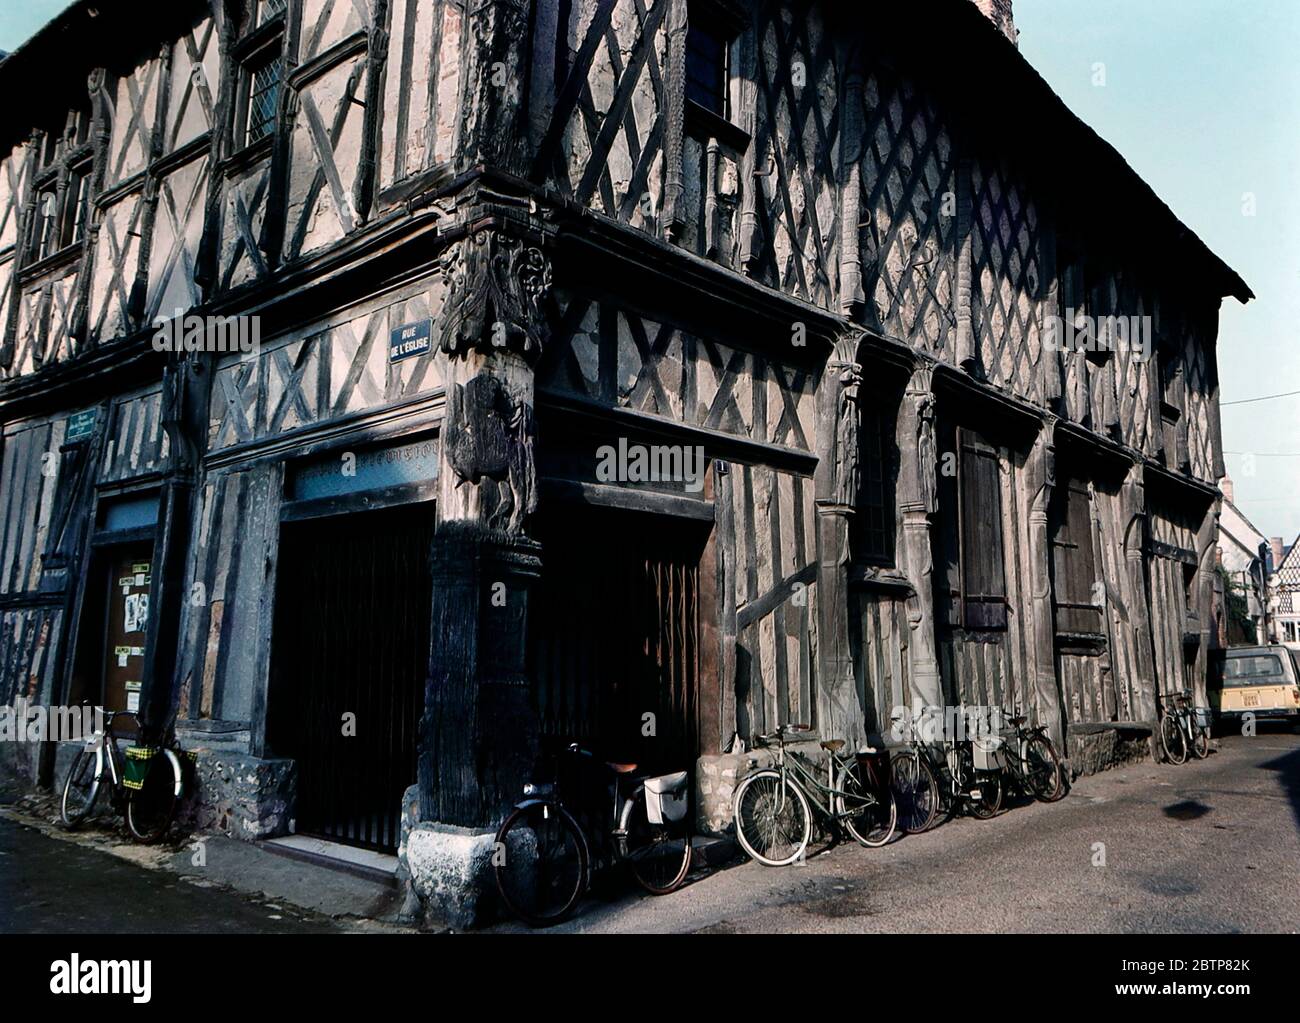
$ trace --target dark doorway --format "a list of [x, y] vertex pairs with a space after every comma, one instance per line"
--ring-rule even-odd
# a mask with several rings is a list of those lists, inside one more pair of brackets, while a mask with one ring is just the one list
[[[106, 710], [136, 714], [140, 711], [144, 659], [149, 619], [153, 545], [147, 541], [99, 546], [93, 554], [88, 577], [95, 583], [87, 587], [81, 614], [82, 627], [69, 690], [69, 703], [103, 706]], [[113, 725], [117, 735], [135, 736], [136, 718], [122, 718]]]
[[267, 729], [268, 744], [276, 755], [294, 758], [298, 771], [296, 831], [391, 853], [398, 845], [402, 794], [416, 780], [416, 739], [429, 653], [431, 583], [429, 557], [434, 522], [432, 504], [419, 505], [284, 524], [281, 535]]
[[577, 741], [611, 760], [634, 762], [650, 773], [691, 769], [696, 756], [699, 636], [699, 562], [708, 531], [698, 523], [644, 514], [576, 506], [554, 510], [537, 525], [544, 558], [531, 646], [544, 751]]

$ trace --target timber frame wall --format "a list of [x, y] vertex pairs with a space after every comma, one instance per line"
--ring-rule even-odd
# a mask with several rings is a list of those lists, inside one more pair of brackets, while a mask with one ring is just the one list
[[[157, 729], [176, 716], [187, 742], [263, 756], [278, 526], [294, 509], [286, 481], [303, 461], [412, 438], [441, 437], [437, 476], [391, 500], [436, 500], [434, 647], [422, 739], [421, 808], [425, 818], [486, 826], [516, 789], [536, 736], [524, 661], [495, 655], [526, 622], [527, 591], [547, 560], [527, 531], [538, 502], [580, 500], [713, 524], [701, 564], [700, 753], [718, 754], [731, 738], [799, 719], [852, 740], [880, 731], [898, 704], [1020, 703], [1075, 751], [1098, 729], [1148, 728], [1159, 692], [1202, 686], [1213, 633], [1213, 546], [1222, 466], [1215, 343], [1220, 298], [1251, 293], [1053, 94], [968, 0], [883, 5], [868, 27], [812, 0], [287, 0], [186, 0], [143, 31], [124, 4], [100, 1], [95, 19], [78, 3], [0, 67], [0, 83], [34, 100], [4, 114], [0, 152], [0, 698], [59, 703], [69, 694], [91, 541], [115, 501], [156, 496], [154, 592], [143, 673], [145, 717]], [[704, 446], [711, 466], [703, 493], [596, 482], [594, 444], [614, 439]], [[262, 350], [256, 359], [165, 356], [152, 350], [153, 319], [176, 310], [261, 316]], [[1064, 354], [1045, 346], [1045, 318], [1068, 310], [1152, 317], [1156, 349], [1145, 361], [1118, 347]], [[284, 64], [274, 132], [243, 147], [241, 66], [270, 45]], [[689, 100], [684, 75], [693, 25], [724, 39], [729, 58], [721, 113]], [[496, 565], [526, 612], [507, 626], [476, 619], [484, 578], [469, 565]], [[47, 217], [74, 208], [82, 167], [91, 168], [87, 217], [56, 252], [38, 246]], [[424, 317], [434, 321], [429, 354], [390, 363], [388, 331]], [[1002, 593], [977, 593], [969, 553], [978, 541], [1003, 551]], [[483, 453], [456, 446], [466, 423], [499, 436], [510, 470], [483, 475]], [[981, 479], [1002, 513], [979, 526], [958, 492]], [[497, 403], [477, 422], [471, 395]], [[1062, 629], [1063, 608], [1088, 627]], [[1092, 578], [1057, 578], [1088, 564]]]

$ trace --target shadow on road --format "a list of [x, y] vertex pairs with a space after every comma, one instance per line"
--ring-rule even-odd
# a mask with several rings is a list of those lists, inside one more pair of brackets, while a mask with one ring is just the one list
[[1300, 748], [1286, 753], [1279, 757], [1259, 765], [1261, 769], [1279, 772], [1279, 781], [1288, 799], [1298, 832], [1300, 832]]

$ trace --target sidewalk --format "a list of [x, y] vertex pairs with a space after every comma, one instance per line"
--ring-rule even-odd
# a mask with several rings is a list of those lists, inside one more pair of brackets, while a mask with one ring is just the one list
[[[263, 843], [248, 843], [213, 834], [192, 835], [183, 840], [148, 847], [133, 841], [120, 817], [103, 814], [71, 832], [58, 823], [57, 800], [52, 796], [40, 795], [0, 801], [0, 820], [35, 831], [49, 840], [113, 858], [195, 888], [235, 896], [249, 905], [266, 911], [265, 916], [299, 923], [316, 930], [412, 932], [416, 929], [397, 920], [403, 896], [398, 885], [286, 856]], [[11, 870], [10, 863], [0, 861], [0, 871]]]

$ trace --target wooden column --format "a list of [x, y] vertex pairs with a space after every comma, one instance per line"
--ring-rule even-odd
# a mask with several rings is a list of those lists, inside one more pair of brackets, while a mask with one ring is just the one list
[[908, 647], [910, 677], [913, 699], [927, 706], [941, 707], [945, 703], [936, 647], [933, 579], [932, 516], [936, 510], [937, 445], [935, 431], [935, 397], [932, 387], [932, 368], [927, 364], [916, 369], [907, 385], [898, 422], [897, 441], [901, 456], [897, 498], [902, 517], [902, 538], [906, 573], [914, 591], [906, 602], [910, 636]]
[[1028, 561], [1030, 566], [1032, 621], [1031, 651], [1034, 676], [1033, 685], [1037, 723], [1048, 727], [1049, 733], [1063, 755], [1067, 753], [1060, 691], [1056, 671], [1055, 629], [1051, 573], [1051, 552], [1049, 513], [1055, 481], [1055, 417], [1049, 417], [1043, 423], [1026, 464], [1026, 491], [1029, 501]]
[[851, 555], [849, 534], [859, 483], [859, 435], [860, 413], [858, 397], [863, 367], [856, 361], [859, 339], [856, 334], [838, 339], [818, 393], [818, 466], [816, 474], [817, 542], [818, 665], [817, 726], [825, 737], [844, 738], [854, 743], [865, 736], [863, 716], [859, 705], [849, 635], [848, 571]]
[[495, 225], [475, 230], [453, 245], [443, 261], [450, 287], [438, 324], [439, 343], [447, 356], [447, 409], [440, 440], [438, 525], [432, 551], [433, 596], [430, 663], [420, 735], [419, 782], [421, 819], [471, 827], [489, 827], [518, 794], [535, 761], [537, 732], [530, 681], [525, 665], [529, 593], [540, 570], [540, 546], [526, 534], [527, 520], [536, 507], [533, 414], [533, 368], [547, 337], [544, 308], [550, 285], [550, 264], [539, 245]]
[[1190, 685], [1196, 707], [1209, 707], [1207, 692], [1208, 654], [1216, 637], [1215, 606], [1216, 544], [1218, 533], [1218, 521], [1221, 510], [1221, 498], [1216, 496], [1210, 503], [1203, 517], [1196, 539], [1197, 569], [1195, 603], [1199, 622], [1200, 640], [1196, 655], [1193, 678]]
[[1135, 676], [1130, 683], [1134, 719], [1155, 723], [1157, 715], [1156, 698], [1158, 683], [1155, 672], [1154, 643], [1147, 592], [1145, 557], [1143, 548], [1146, 532], [1145, 477], [1143, 464], [1135, 461], [1127, 476], [1121, 492], [1124, 554], [1127, 574], [1127, 593], [1125, 603], [1129, 611], [1129, 624], [1132, 634]]
[[162, 425], [170, 442], [168, 466], [160, 488], [160, 506], [152, 562], [150, 599], [154, 609], [146, 642], [141, 682], [141, 721], [146, 741], [162, 741], [180, 693], [176, 670], [183, 605], [186, 599], [185, 580], [195, 493], [200, 462], [205, 443], [212, 366], [205, 355], [174, 353], [164, 370], [162, 386]]

